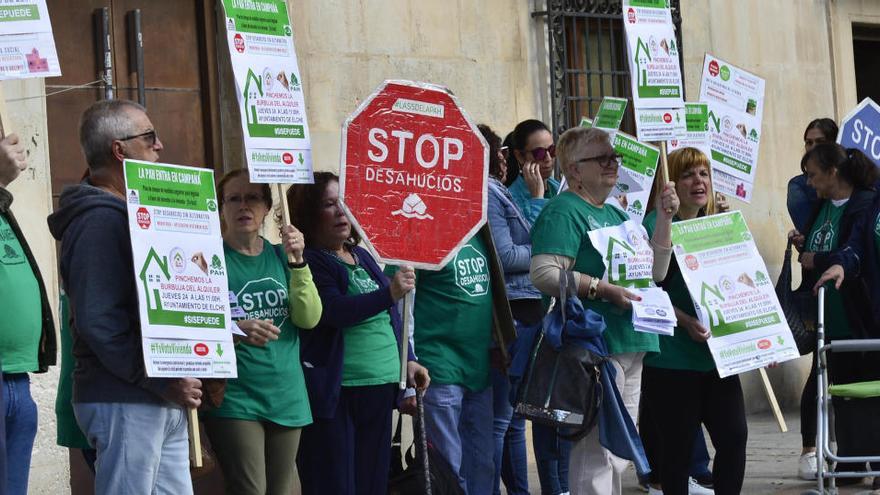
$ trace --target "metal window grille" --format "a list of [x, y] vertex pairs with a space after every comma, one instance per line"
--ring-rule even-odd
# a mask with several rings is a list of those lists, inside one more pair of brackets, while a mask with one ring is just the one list
[[[594, 117], [604, 96], [626, 97], [630, 102], [621, 128], [626, 132], [635, 134], [628, 60], [622, 17], [622, 2], [618, 0], [547, 0], [547, 10], [532, 13], [533, 17], [546, 17], [547, 33], [548, 37], [552, 127], [556, 136], [573, 126], [578, 125], [582, 116]], [[671, 8], [678, 44], [681, 48], [681, 27], [680, 0], [671, 0]], [[680, 63], [683, 50], [679, 49]]]

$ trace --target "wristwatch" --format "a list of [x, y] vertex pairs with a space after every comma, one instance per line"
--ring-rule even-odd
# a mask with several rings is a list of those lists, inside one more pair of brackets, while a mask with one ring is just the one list
[[598, 296], [598, 292], [599, 278], [591, 275], [587, 296], [587, 298], [591, 300], [595, 300]]

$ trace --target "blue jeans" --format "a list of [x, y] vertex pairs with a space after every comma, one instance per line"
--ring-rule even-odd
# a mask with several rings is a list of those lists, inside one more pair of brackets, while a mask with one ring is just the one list
[[37, 407], [31, 396], [30, 389], [30, 380], [27, 373], [17, 373], [13, 374], [3, 374], [3, 397], [6, 414], [5, 418], [7, 471], [7, 490], [10, 495], [26, 495], [28, 490], [28, 480], [33, 446], [38, 424]]
[[428, 440], [444, 458], [458, 478], [459, 483], [466, 495], [484, 495], [492, 493], [494, 477], [494, 456], [492, 390], [491, 386], [479, 392], [471, 391], [459, 385], [431, 384], [424, 396], [425, 426]]
[[73, 403], [76, 420], [89, 442], [97, 450], [95, 494], [114, 494], [119, 493], [193, 495], [189, 469], [189, 446], [186, 414], [183, 408], [169, 404], [123, 403]]
[[520, 417], [513, 417], [513, 407], [510, 401], [510, 391], [511, 385], [507, 376], [502, 372], [493, 368], [491, 372], [492, 377], [493, 399], [494, 406], [495, 476], [493, 487], [495, 495], [500, 495], [500, 482], [503, 481], [509, 495], [529, 495], [528, 487], [527, 462], [525, 439], [525, 419]]
[[557, 429], [534, 421], [532, 427], [533, 444], [542, 495], [558, 495], [569, 491], [568, 486], [568, 477], [571, 442], [559, 437]]

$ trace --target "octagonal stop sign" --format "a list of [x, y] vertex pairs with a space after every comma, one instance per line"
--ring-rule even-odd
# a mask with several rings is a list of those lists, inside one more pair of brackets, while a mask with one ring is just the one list
[[486, 221], [488, 162], [488, 144], [446, 87], [406, 81], [385, 81], [345, 122], [343, 130], [340, 182], [340, 199], [344, 210], [372, 253], [382, 262], [396, 265], [408, 264], [425, 269], [441, 269], [461, 247]]
[[866, 98], [842, 120], [836, 141], [846, 148], [855, 148], [863, 152], [875, 165], [880, 166], [880, 106], [870, 98]]

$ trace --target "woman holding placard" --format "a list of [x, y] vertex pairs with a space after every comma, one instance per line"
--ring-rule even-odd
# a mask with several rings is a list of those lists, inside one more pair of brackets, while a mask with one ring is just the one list
[[[400, 371], [399, 345], [403, 335], [401, 318], [395, 305], [415, 284], [415, 273], [411, 267], [401, 267], [392, 280], [388, 280], [368, 251], [356, 245], [360, 239], [340, 207], [338, 177], [330, 172], [314, 173], [314, 184], [295, 184], [288, 191], [292, 223], [305, 234], [306, 246], [303, 255], [313, 273], [324, 310], [314, 330], [302, 333], [301, 357], [314, 420], [303, 432], [301, 454], [297, 459], [303, 494], [367, 494], [384, 495], [387, 491], [390, 455], [392, 411], [398, 403]], [[408, 382], [423, 391], [430, 382], [427, 370], [416, 362], [410, 348], [407, 366]]]
[[[268, 493], [292, 493], [295, 477], [295, 460], [302, 427], [313, 422], [302, 368], [299, 361], [299, 343], [298, 328], [309, 329], [317, 324], [322, 311], [321, 302], [310, 271], [303, 260], [304, 241], [301, 233], [290, 225], [282, 228], [282, 245], [272, 245], [260, 235], [264, 220], [273, 205], [269, 184], [254, 184], [249, 181], [246, 168], [227, 173], [219, 182], [217, 187], [223, 230], [224, 250], [230, 290], [236, 299], [232, 316], [246, 336], [236, 340], [238, 378], [227, 382], [222, 404], [206, 413], [206, 429], [226, 481], [226, 493], [262, 495]], [[193, 259], [201, 265], [224, 268], [219, 260]], [[295, 261], [288, 265], [288, 254]]]
[[[745, 471], [747, 428], [742, 390], [738, 375], [720, 379], [706, 341], [710, 338], [709, 330], [698, 320], [694, 306], [677, 263], [671, 263], [666, 278], [659, 284], [670, 296], [678, 322], [673, 336], [659, 336], [660, 353], [646, 356], [643, 387], [645, 414], [642, 419], [654, 422], [648, 426], [657, 437], [659, 466], [651, 466], [657, 470], [664, 494], [703, 493], [710, 493], [695, 486], [689, 479], [695, 437], [701, 424], [705, 424], [716, 450], [713, 471], [714, 492], [720, 495], [740, 493]], [[674, 182], [681, 203], [673, 222], [711, 215], [719, 211], [714, 196], [709, 159], [696, 148], [681, 148], [668, 156], [670, 180]], [[649, 234], [655, 230], [659, 212], [655, 210], [647, 215], [643, 223]]]
[[[607, 325], [603, 337], [611, 354], [610, 360], [616, 371], [615, 381], [630, 417], [635, 421], [640, 395], [642, 363], [645, 354], [659, 351], [657, 334], [636, 332], [632, 324], [631, 301], [640, 298], [626, 287], [647, 285], [665, 278], [671, 255], [670, 232], [672, 218], [678, 209], [678, 200], [673, 183], [666, 184], [657, 200], [658, 213], [656, 230], [650, 241], [642, 226], [630, 220], [626, 213], [605, 202], [617, 182], [620, 157], [615, 151], [605, 131], [580, 127], [570, 129], [563, 134], [558, 144], [558, 161], [571, 188], [548, 201], [532, 230], [531, 280], [545, 294], [559, 296], [559, 277], [563, 271], [574, 271], [578, 294], [587, 309], [592, 309], [603, 316]], [[572, 448], [569, 470], [569, 487], [572, 494], [591, 494], [604, 495], [621, 493], [621, 475], [628, 462], [613, 455], [599, 444], [599, 429], [594, 429], [586, 437], [576, 442]], [[589, 233], [607, 235], [613, 232], [626, 232], [637, 247], [641, 259], [651, 257], [650, 270], [629, 266], [616, 264], [613, 270], [607, 270], [603, 261], [605, 248], [600, 252], [591, 242]]]

